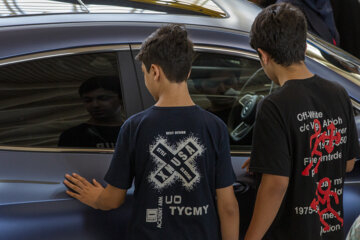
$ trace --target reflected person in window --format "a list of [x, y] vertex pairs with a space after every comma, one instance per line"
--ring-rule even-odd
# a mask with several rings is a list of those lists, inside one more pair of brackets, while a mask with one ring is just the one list
[[204, 94], [209, 101], [210, 105], [208, 106], [202, 106], [207, 110], [213, 113], [223, 120], [227, 124], [229, 119], [229, 115], [233, 106], [235, 102], [238, 91], [236, 91], [238, 82], [236, 75], [230, 71], [213, 71], [207, 74], [209, 75], [197, 81], [195, 86], [200, 93]]
[[79, 94], [90, 117], [88, 121], [65, 131], [60, 135], [58, 146], [67, 147], [79, 147], [102, 148], [114, 148], [117, 138], [118, 133], [123, 122], [121, 93], [119, 81], [117, 77], [97, 77], [91, 78], [82, 83], [79, 89]]

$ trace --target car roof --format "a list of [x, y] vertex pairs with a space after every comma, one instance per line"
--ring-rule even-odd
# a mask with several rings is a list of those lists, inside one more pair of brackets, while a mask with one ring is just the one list
[[253, 21], [256, 16], [262, 9], [252, 3], [245, 0], [228, 0], [224, 1], [218, 0], [213, 0], [225, 14], [218, 17], [211, 17], [204, 15], [200, 15], [198, 11], [191, 15], [180, 10], [180, 14], [172, 13], [167, 14], [154, 12], [152, 13], [101, 13], [101, 11], [96, 13], [89, 13], [81, 11], [73, 13], [48, 14], [32, 15], [18, 15], [10, 17], [1, 17], [0, 27], [46, 24], [69, 23], [102, 22], [132, 22], [175, 23], [192, 24], [204, 26], [218, 27], [222, 28], [249, 32]]
[[78, 13], [154, 13], [171, 13], [195, 15], [202, 15], [214, 17], [225, 17], [226, 13], [214, 2], [211, 0], [119, 0], [83, 0], [56, 0], [18, 0], [15, 2], [0, 3], [0, 17], [35, 15], [65, 14]]
[[[240, 35], [245, 36], [249, 33], [254, 19], [261, 10], [258, 6], [246, 0], [212, 0], [227, 14], [222, 17], [211, 17], [199, 14], [171, 13], [166, 14], [152, 13], [82, 13], [60, 14], [48, 14], [8, 17], [0, 17], [0, 34], [5, 37], [0, 40], [1, 45], [5, 47], [0, 50], [0, 59], [4, 59], [39, 52], [44, 52], [56, 49], [64, 49], [79, 46], [92, 46], [102, 42], [103, 44], [140, 43], [156, 28], [165, 23], [179, 23], [186, 24], [192, 30], [198, 29], [190, 32], [193, 40], [199, 44], [230, 45], [235, 48], [246, 49], [253, 52], [248, 43], [248, 39], [239, 37]], [[360, 61], [344, 52], [339, 51], [335, 46], [322, 46], [320, 40], [311, 38], [311, 33], [308, 41], [314, 48], [312, 54], [321, 51], [336, 57], [338, 62], [349, 63], [355, 70], [360, 71]], [[351, 79], [350, 83], [360, 85], [358, 73], [352, 74], [340, 69], [337, 73]], [[350, 95], [360, 99], [359, 93], [349, 86]], [[320, 55], [317, 61], [324, 65], [331, 64]], [[83, 1], [81, 0], [43, 0], [47, 1]], [[180, 0], [184, 1], [208, 1], [206, 0]], [[179, 0], [155, 0], [174, 2]], [[130, 0], [134, 1], [155, 1], [153, 0]], [[105, 1], [119, 1], [117, 0], [101, 0]]]

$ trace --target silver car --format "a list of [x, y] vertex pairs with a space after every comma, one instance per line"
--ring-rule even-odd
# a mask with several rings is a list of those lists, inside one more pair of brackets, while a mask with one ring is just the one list
[[[0, 239], [12, 240], [59, 239], [126, 239], [128, 222], [132, 211], [133, 189], [129, 189], [126, 203], [117, 210], [105, 212], [94, 210], [65, 195], [66, 188], [62, 183], [65, 173], [76, 172], [90, 179], [102, 179], [110, 163], [114, 145], [108, 142], [92, 146], [65, 146], [59, 143], [59, 138], [66, 130], [88, 122], [90, 115], [84, 99], [79, 96], [78, 89], [84, 81], [92, 77], [115, 76], [121, 87], [120, 93], [122, 121], [130, 116], [151, 106], [154, 101], [146, 89], [139, 63], [134, 59], [144, 39], [157, 28], [166, 23], [184, 23], [197, 50], [188, 85], [193, 99], [198, 105], [219, 116], [228, 126], [233, 166], [237, 176], [237, 182], [234, 186], [241, 211], [241, 232], [243, 237], [250, 220], [256, 192], [253, 179], [240, 167], [250, 154], [256, 102], [277, 89], [263, 73], [257, 53], [249, 46], [249, 29], [255, 17], [261, 9], [248, 1], [236, 0], [128, 0], [116, 1], [46, 0], [36, 1], [16, 0], [12, 1], [2, 0], [0, 4], [0, 215]], [[320, 76], [343, 85], [352, 99], [355, 114], [360, 125], [360, 60], [314, 36], [309, 35], [306, 62], [310, 70]], [[360, 212], [360, 169], [358, 161], [354, 171], [347, 176], [344, 190], [345, 232]], [[86, 139], [98, 139], [103, 137], [95, 130], [87, 134]]]

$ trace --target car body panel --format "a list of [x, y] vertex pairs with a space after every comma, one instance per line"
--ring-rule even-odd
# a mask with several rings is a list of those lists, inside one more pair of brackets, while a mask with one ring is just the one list
[[[13, 240], [28, 239], [39, 239], [40, 235], [44, 239], [105, 239], [116, 239], [114, 233], [126, 234], [127, 220], [123, 216], [131, 217], [131, 199], [119, 209], [107, 212], [96, 211], [67, 196], [65, 192], [66, 188], [63, 183], [65, 173], [77, 172], [89, 178], [96, 178], [100, 182], [106, 172], [113, 154], [80, 153], [45, 152], [11, 151], [0, 151], [0, 161], [1, 165], [0, 174], [1, 178], [0, 183], [1, 194], [0, 203], [0, 223], [1, 239]], [[113, 238], [109, 237], [109, 229]], [[133, 197], [130, 190], [129, 198]]]

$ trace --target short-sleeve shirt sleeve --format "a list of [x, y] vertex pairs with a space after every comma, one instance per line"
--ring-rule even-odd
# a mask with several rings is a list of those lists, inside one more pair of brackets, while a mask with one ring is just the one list
[[289, 177], [291, 172], [291, 161], [288, 144], [289, 144], [286, 136], [286, 129], [277, 108], [272, 102], [267, 99], [264, 99], [257, 114], [253, 136], [253, 147], [251, 155], [250, 165], [249, 169], [251, 172], [285, 176]]
[[230, 147], [229, 138], [226, 126], [222, 123], [221, 134], [218, 149], [216, 164], [216, 175], [215, 182], [216, 180], [215, 186], [217, 189], [227, 187], [231, 185], [235, 182], [236, 178], [233, 169], [231, 161]]
[[107, 173], [105, 176], [105, 181], [111, 185], [121, 189], [127, 189], [131, 187], [134, 175], [134, 159], [133, 161], [134, 156], [133, 151], [134, 147], [132, 142], [131, 135], [130, 121], [126, 121], [121, 128], [118, 137], [116, 145], [114, 154], [109, 168]]

